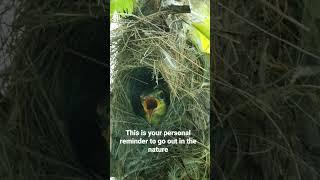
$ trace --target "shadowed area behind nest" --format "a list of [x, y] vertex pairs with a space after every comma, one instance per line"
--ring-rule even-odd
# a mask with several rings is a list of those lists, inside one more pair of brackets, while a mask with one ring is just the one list
[[138, 68], [130, 72], [130, 80], [127, 87], [129, 91], [128, 91], [131, 101], [131, 105], [135, 114], [144, 118], [145, 118], [148, 123], [152, 125], [158, 125], [161, 121], [165, 114], [170, 103], [170, 99], [169, 90], [167, 85], [163, 78], [159, 74], [158, 84], [154, 77], [152, 69], [147, 68]]

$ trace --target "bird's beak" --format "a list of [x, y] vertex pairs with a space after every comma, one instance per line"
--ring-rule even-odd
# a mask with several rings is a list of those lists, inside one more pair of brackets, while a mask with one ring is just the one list
[[148, 110], [147, 113], [147, 119], [150, 124], [151, 124], [151, 119], [153, 112], [153, 110]]

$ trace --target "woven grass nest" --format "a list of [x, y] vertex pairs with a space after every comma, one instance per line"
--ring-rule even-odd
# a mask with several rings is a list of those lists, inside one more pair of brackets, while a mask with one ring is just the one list
[[[213, 44], [211, 87], [214, 91], [212, 104], [211, 141], [213, 158], [209, 161], [208, 108], [208, 67], [205, 58], [185, 39], [179, 16], [173, 16], [169, 22], [175, 22], [170, 25], [166, 23], [167, 15], [159, 13], [144, 17], [133, 17], [122, 19], [119, 27], [114, 33], [112, 52], [115, 56], [111, 101], [112, 144], [111, 149], [112, 166], [111, 170], [113, 177], [162, 178], [187, 178], [200, 179], [209, 175], [209, 162], [213, 162], [213, 177], [217, 179], [244, 180], [302, 179], [315, 180], [319, 179], [319, 100], [318, 48], [319, 44], [317, 5], [316, 0], [302, 1], [295, 0], [289, 1], [263, 0], [259, 1], [215, 1], [212, 12]], [[67, 72], [76, 67], [79, 74], [84, 70], [76, 66], [80, 62], [70, 63], [67, 67], [60, 51], [62, 40], [58, 43], [49, 37], [59, 37], [65, 35], [66, 40], [72, 37], [76, 43], [78, 37], [73, 36], [73, 30], [80, 29], [85, 23], [75, 26], [74, 22], [94, 17], [96, 10], [100, 8], [96, 2], [82, 1], [73, 2], [39, 1], [24, 1], [19, 4], [12, 4], [13, 1], [8, 4], [19, 9], [14, 25], [10, 43], [4, 48], [5, 41], [1, 40], [1, 56], [6, 48], [9, 58], [5, 58], [6, 70], [1, 72], [0, 123], [0, 179], [89, 179], [89, 175], [78, 166], [62, 121], [66, 95], [62, 87], [70, 86], [70, 80]], [[146, 153], [146, 146], [118, 146], [119, 140], [128, 128], [147, 129], [191, 129], [195, 138], [202, 144], [187, 146], [171, 146], [168, 154]], [[138, 92], [140, 79], [148, 82], [150, 86], [163, 85], [169, 94], [170, 104], [165, 118], [159, 127], [150, 127], [145, 120], [134, 110], [132, 99], [134, 87]], [[55, 42], [46, 48], [40, 45]], [[40, 55], [35, 52], [42, 50]], [[87, 57], [83, 59], [95, 60]]]
[[[114, 54], [113, 65], [114, 65], [113, 80], [111, 87], [112, 98], [110, 111], [111, 115], [111, 176], [120, 178], [173, 179], [182, 179], [186, 178], [197, 179], [204, 179], [209, 177], [209, 93], [209, 61], [208, 57], [199, 52], [187, 39], [181, 15], [170, 15], [163, 12], [158, 12], [145, 16], [132, 16], [122, 19], [118, 22], [119, 26], [111, 32], [111, 55]], [[125, 131], [129, 129], [142, 130], [148, 131], [153, 130], [161, 131], [170, 130], [191, 130], [192, 137], [199, 142], [194, 145], [167, 145], [169, 153], [151, 153], [146, 151], [151, 145], [119, 145], [119, 140], [127, 138]], [[155, 127], [150, 125], [136, 110], [141, 102], [134, 97], [146, 88], [154, 88], [159, 86], [166, 92], [170, 102], [167, 112], [160, 125]]]

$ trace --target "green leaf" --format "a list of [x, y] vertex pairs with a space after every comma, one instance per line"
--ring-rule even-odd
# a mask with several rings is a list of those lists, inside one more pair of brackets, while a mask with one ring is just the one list
[[195, 28], [208, 39], [210, 39], [210, 18], [206, 18], [203, 22], [194, 22], [193, 21], [192, 26]]
[[210, 8], [209, 1], [203, 0], [202, 0], [200, 4], [198, 0], [191, 0], [191, 17], [190, 38], [194, 45], [197, 46], [200, 51], [204, 53], [210, 54]]
[[192, 22], [191, 34], [191, 39], [194, 44], [199, 48], [199, 50], [205, 53], [210, 54], [210, 19], [209, 17], [207, 18], [201, 22]]
[[123, 14], [121, 13], [128, 14], [132, 14], [133, 11], [135, 6], [136, 0], [111, 0], [110, 3], [110, 18], [112, 18], [115, 12], [116, 13]]

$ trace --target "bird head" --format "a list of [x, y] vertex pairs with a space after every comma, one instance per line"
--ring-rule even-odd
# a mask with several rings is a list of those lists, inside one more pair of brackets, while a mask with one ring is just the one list
[[145, 117], [150, 124], [155, 125], [159, 124], [160, 121], [163, 116], [165, 115], [166, 111], [166, 104], [164, 100], [163, 93], [163, 91], [157, 89], [145, 95], [143, 95], [140, 97], [142, 106], [143, 106], [143, 110], [145, 114]]

